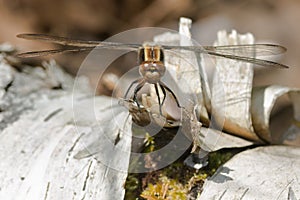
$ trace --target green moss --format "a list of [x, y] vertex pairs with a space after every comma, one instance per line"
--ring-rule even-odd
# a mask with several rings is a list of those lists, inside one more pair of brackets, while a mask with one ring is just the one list
[[139, 177], [137, 175], [139, 174], [129, 174], [126, 181], [125, 186], [126, 193], [125, 194], [125, 199], [139, 199], [137, 198], [140, 194], [140, 184]]
[[190, 199], [191, 197], [196, 198], [199, 194], [202, 188], [204, 181], [207, 177], [207, 174], [197, 173], [192, 174], [190, 171], [186, 176], [181, 179], [177, 179], [169, 178], [168, 176], [164, 175], [161, 174], [158, 179], [154, 184], [150, 183], [147, 186], [142, 192], [141, 195], [144, 199], [151, 200], [171, 200], [175, 199], [182, 200]]
[[183, 199], [185, 200], [192, 196], [196, 197], [201, 189], [205, 179], [207, 178], [207, 174], [190, 168], [184, 165], [182, 159], [165, 168], [155, 172], [151, 172], [157, 174], [157, 176], [153, 175], [150, 177], [153, 177], [149, 179], [149, 174], [142, 180], [148, 182], [146, 188], [142, 191], [141, 195], [144, 199], [151, 200], [159, 200], [176, 199], [180, 200]]
[[[137, 199], [158, 200], [179, 199], [177, 200], [185, 199], [196, 199], [200, 194], [205, 180], [208, 177], [212, 176], [219, 167], [231, 158], [234, 154], [227, 151], [221, 151], [217, 152], [209, 153], [208, 159], [209, 163], [208, 166], [202, 169], [198, 170], [193, 169], [188, 167], [183, 164], [183, 158], [164, 168], [156, 171], [145, 174], [130, 174], [127, 179], [126, 184], [126, 195], [125, 199]], [[153, 144], [150, 140], [149, 144], [150, 146]]]
[[[129, 174], [125, 187], [126, 190], [125, 199], [131, 200], [135, 199], [140, 200], [144, 199], [151, 200], [158, 200], [179, 199], [177, 200], [196, 199], [200, 195], [205, 179], [213, 175], [219, 167], [227, 161], [234, 155], [230, 149], [221, 151], [209, 153], [208, 158], [208, 166], [199, 170], [192, 169], [184, 165], [183, 162], [186, 156], [182, 156], [179, 160], [162, 169], [143, 174]], [[172, 133], [168, 136], [166, 132], [161, 135], [155, 135], [155, 137], [150, 136], [150, 134], [146, 134], [144, 142], [144, 146], [143, 153], [152, 152], [161, 148], [168, 142], [166, 138], [172, 139]], [[149, 162], [156, 162], [156, 158], [151, 158]]]
[[150, 133], [146, 133], [144, 143], [145, 148], [144, 151], [145, 153], [152, 152], [155, 150], [155, 141], [154, 137], [152, 137], [148, 134]]
[[219, 152], [213, 152], [209, 154], [209, 161], [207, 169], [207, 172], [209, 176], [212, 176], [220, 166], [229, 160], [234, 154], [231, 152], [221, 151], [217, 151]]

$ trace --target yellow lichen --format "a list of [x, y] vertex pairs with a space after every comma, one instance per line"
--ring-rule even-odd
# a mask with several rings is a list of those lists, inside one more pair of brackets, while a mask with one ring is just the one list
[[142, 197], [148, 200], [179, 200], [186, 199], [187, 191], [186, 187], [177, 181], [173, 179], [169, 179], [168, 177], [164, 176], [161, 176], [156, 184], [148, 184], [148, 187], [142, 192], [141, 197]]

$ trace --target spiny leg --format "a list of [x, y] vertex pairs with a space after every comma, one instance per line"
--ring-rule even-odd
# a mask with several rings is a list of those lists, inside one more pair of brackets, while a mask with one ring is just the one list
[[157, 84], [154, 84], [156, 93], [158, 98], [159, 108], [160, 113], [162, 116], [162, 105], [160, 101], [160, 97]]
[[160, 87], [164, 87], [167, 91], [171, 93], [175, 100], [178, 107], [181, 108], [182, 108], [180, 105], [176, 96], [170, 88], [166, 86], [163, 82], [160, 81], [159, 84], [162, 86]]
[[162, 91], [164, 96], [163, 100], [161, 104], [162, 106], [164, 104], [166, 97], [166, 93], [165, 89], [162, 85], [158, 84], [160, 87]]
[[127, 99], [127, 96], [130, 90], [134, 84], [139, 82], [141, 79], [136, 79], [138, 80], [133, 81], [128, 88], [124, 96], [124, 99]]
[[139, 109], [140, 107], [140, 105], [137, 100], [137, 94], [142, 87], [144, 86], [145, 82], [145, 80], [143, 79], [139, 79], [139, 83], [136, 87], [134, 91], [133, 101], [136, 102], [136, 103], [138, 107]]

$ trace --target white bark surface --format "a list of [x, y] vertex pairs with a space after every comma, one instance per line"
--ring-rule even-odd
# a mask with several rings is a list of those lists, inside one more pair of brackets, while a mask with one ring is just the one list
[[299, 158], [300, 154], [300, 149], [298, 148], [286, 146], [270, 146], [268, 147], [261, 147], [243, 152], [235, 156], [229, 161], [219, 168], [215, 175], [206, 181], [203, 187], [204, 188], [198, 200], [213, 200], [217, 199], [222, 200], [258, 200], [262, 199], [267, 200], [272, 200], [276, 199], [281, 200], [296, 200], [300, 198], [300, 185], [299, 181], [300, 177], [300, 172], [299, 170], [300, 162]]
[[[88, 89], [88, 85], [85, 79], [78, 79], [81, 86], [80, 93], [72, 94], [74, 80], [66, 74], [53, 62], [43, 64], [44, 69], [39, 67], [35, 68], [23, 66], [22, 72], [18, 72], [5, 61], [2, 54], [0, 60], [0, 125], [1, 131], [0, 144], [0, 199], [26, 199], [30, 200], [51, 199], [123, 199], [125, 191], [124, 186], [127, 175], [127, 171], [131, 141], [131, 123], [126, 123], [122, 130], [127, 134], [123, 134], [119, 141], [114, 147], [125, 152], [120, 157], [117, 152], [106, 151], [102, 156], [110, 158], [111, 163], [102, 162], [100, 152], [92, 152], [97, 153], [97, 157], [90, 156], [86, 158], [77, 159], [73, 156], [85, 148], [89, 151], [95, 149], [89, 149], [90, 141], [95, 143], [95, 139], [101, 140], [101, 134], [118, 137], [118, 128], [113, 129], [99, 130], [97, 128], [105, 125], [110, 127], [111, 123], [107, 122], [108, 113], [103, 114], [105, 109], [109, 109], [113, 105], [118, 106], [117, 101], [107, 97], [97, 97], [92, 99], [91, 94]], [[92, 102], [95, 109], [92, 113], [86, 108], [90, 106]], [[75, 116], [74, 110], [81, 114]], [[124, 111], [119, 113], [124, 115]], [[76, 119], [76, 125], [74, 119], [74, 115]]]
[[[223, 125], [225, 130], [229, 132], [248, 139], [256, 141], [260, 140], [256, 133], [253, 131], [251, 116], [251, 98], [253, 75], [253, 64], [222, 58], [216, 58], [216, 69], [215, 71], [212, 89], [212, 102], [213, 112], [217, 113], [217, 118], [220, 124]], [[254, 37], [251, 33], [245, 34], [238, 34], [234, 29], [230, 34], [225, 31], [219, 31], [217, 40], [214, 44], [218, 46], [227, 45], [254, 44]], [[251, 57], [255, 55], [247, 55]]]
[[[299, 106], [300, 90], [295, 88], [290, 88], [282, 86], [266, 86], [259, 90], [252, 85], [253, 73], [253, 64], [229, 59], [208, 56], [203, 53], [199, 58], [193, 51], [175, 50], [167, 51], [165, 55], [166, 66], [170, 76], [165, 79], [169, 81], [168, 84], [178, 97], [181, 104], [192, 114], [192, 110], [196, 108], [196, 118], [201, 120], [204, 125], [209, 126], [210, 130], [200, 129], [201, 125], [196, 128], [187, 128], [189, 134], [196, 136], [198, 132], [198, 142], [200, 147], [209, 151], [214, 151], [222, 148], [247, 146], [251, 143], [244, 139], [259, 143], [270, 142], [268, 143], [299, 145], [300, 132], [299, 127]], [[275, 137], [281, 136], [281, 141], [275, 141], [274, 136], [276, 134], [271, 132], [270, 125], [271, 112], [276, 108], [275, 102], [283, 95], [287, 94], [290, 100], [289, 105], [293, 106], [294, 115], [288, 116], [290, 125]], [[190, 19], [182, 18], [179, 25], [180, 34], [166, 33], [155, 37], [154, 41], [164, 44], [171, 45], [179, 45], [201, 47], [192, 41], [190, 29], [192, 24]], [[253, 44], [255, 39], [253, 35], [249, 33], [245, 34], [240, 34], [233, 30], [230, 34], [225, 31], [219, 31], [217, 40], [215, 45], [232, 45]], [[215, 71], [211, 87], [209, 88], [207, 76], [205, 70], [213, 64]], [[237, 52], [237, 55], [242, 55], [254, 58], [256, 53], [254, 49], [253, 51]], [[184, 120], [188, 127], [193, 123], [199, 123], [191, 120]], [[228, 133], [243, 138], [243, 139], [227, 136]], [[169, 110], [174, 113], [174, 104]], [[214, 118], [215, 123], [210, 121], [210, 118]], [[187, 118], [194, 118], [190, 116]]]
[[[260, 137], [269, 142], [274, 143], [287, 144], [295, 146], [299, 146], [300, 136], [300, 128], [299, 124], [300, 112], [299, 108], [300, 102], [300, 90], [296, 88], [291, 88], [282, 86], [274, 85], [269, 86], [259, 87], [253, 89], [252, 100], [252, 111], [253, 125], [256, 132], [260, 133]], [[271, 113], [276, 104], [276, 100], [285, 95], [286, 95], [290, 103], [293, 107], [293, 115], [286, 116], [284, 119], [283, 116], [279, 123], [289, 122], [287, 128], [282, 130], [278, 130], [272, 132], [270, 128]], [[280, 135], [280, 139], [275, 140], [275, 135]]]

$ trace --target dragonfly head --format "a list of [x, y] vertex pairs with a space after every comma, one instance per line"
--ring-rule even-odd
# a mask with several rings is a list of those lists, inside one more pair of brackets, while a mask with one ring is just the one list
[[158, 45], [150, 43], [144, 43], [142, 47], [140, 48], [139, 49], [139, 54], [138, 56], [139, 60], [138, 61], [140, 65], [142, 62], [153, 61], [158, 61], [163, 63], [164, 61], [164, 52], [162, 48]]
[[139, 50], [138, 60], [139, 64], [139, 70], [140, 74], [144, 77], [146, 82], [151, 83], [157, 83], [165, 73], [164, 57], [164, 53], [162, 48], [160, 46], [156, 45], [144, 44]]

